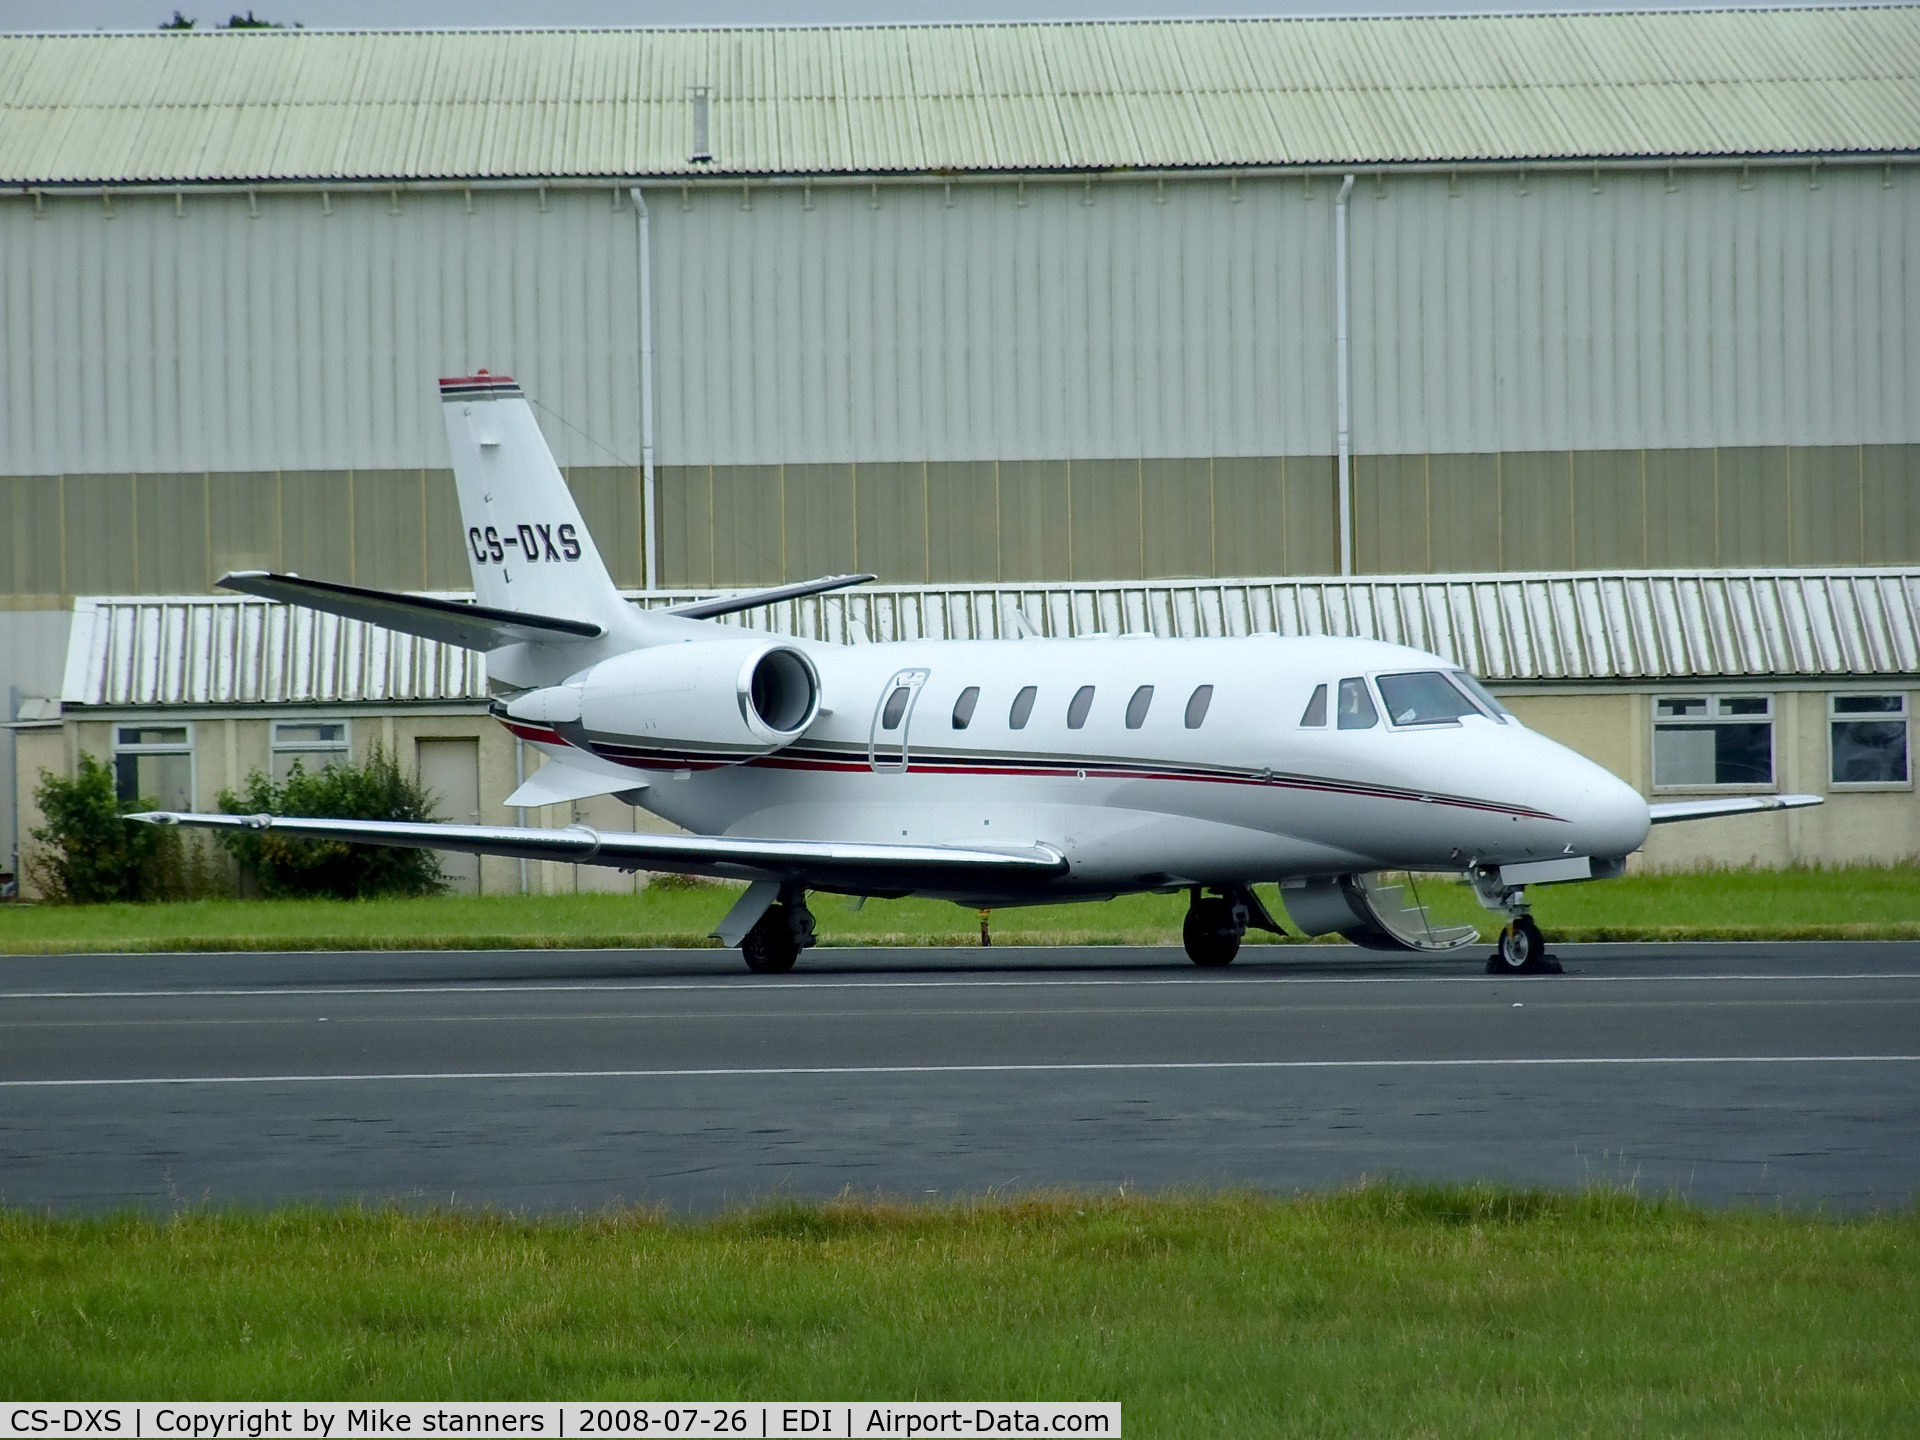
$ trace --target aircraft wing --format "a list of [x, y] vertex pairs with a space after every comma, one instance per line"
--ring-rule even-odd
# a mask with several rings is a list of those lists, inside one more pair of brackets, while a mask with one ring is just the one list
[[310, 608], [464, 648], [486, 652], [520, 642], [599, 638], [607, 632], [596, 623], [535, 615], [430, 597], [402, 594], [260, 571], [229, 573], [217, 582], [222, 588]]
[[1065, 874], [1068, 864], [1058, 852], [1043, 846], [996, 849], [897, 844], [600, 832], [581, 824], [559, 829], [525, 827], [144, 811], [127, 817], [152, 824], [269, 831], [296, 838], [468, 852], [520, 858], [754, 880], [801, 880], [819, 887], [874, 894], [947, 881], [1032, 883]]
[[1651, 824], [1661, 824], [1758, 812], [1801, 808], [1822, 804], [1825, 797], [1815, 795], [1793, 794], [1774, 796], [1750, 796], [1658, 803], [1649, 806]]

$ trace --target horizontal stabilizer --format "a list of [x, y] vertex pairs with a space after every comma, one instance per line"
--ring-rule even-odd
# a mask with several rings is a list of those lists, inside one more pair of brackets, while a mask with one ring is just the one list
[[871, 582], [877, 578], [874, 573], [829, 576], [755, 591], [738, 593], [671, 607], [668, 613], [686, 618], [703, 619], [734, 613], [764, 605]]
[[229, 573], [217, 583], [223, 588], [321, 611], [472, 650], [491, 651], [511, 644], [531, 642], [564, 642], [599, 638], [606, 633], [604, 626], [590, 622], [537, 615], [436, 598], [402, 594], [266, 572]]
[[599, 832], [581, 824], [560, 829], [409, 822], [165, 812], [143, 812], [127, 818], [154, 824], [269, 831], [288, 837], [443, 850], [639, 870], [708, 875], [749, 880], [793, 880], [856, 893], [935, 888], [942, 883], [1029, 885], [1065, 874], [1068, 864], [1058, 852], [1041, 845], [998, 849], [730, 837]]
[[1791, 794], [1776, 796], [1747, 796], [1659, 803], [1649, 805], [1651, 824], [1660, 824], [1778, 810], [1802, 808], [1822, 804], [1824, 797], [1815, 795]]
[[619, 794], [647, 788], [648, 782], [636, 779], [631, 772], [618, 776], [601, 774], [557, 763], [548, 763], [529, 776], [503, 803], [510, 808], [525, 807], [529, 808], [566, 803], [608, 794]]

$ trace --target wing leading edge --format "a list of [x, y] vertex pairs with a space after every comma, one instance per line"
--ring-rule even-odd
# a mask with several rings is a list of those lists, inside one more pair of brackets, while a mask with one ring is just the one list
[[1774, 796], [1750, 796], [1657, 803], [1649, 805], [1650, 821], [1654, 825], [1751, 813], [1802, 808], [1822, 804], [1825, 798], [1817, 795], [1791, 794]]
[[444, 850], [750, 880], [803, 880], [817, 887], [865, 893], [932, 885], [945, 881], [1035, 883], [1065, 874], [1069, 866], [1060, 853], [1044, 846], [992, 849], [797, 840], [598, 832], [581, 824], [560, 829], [411, 822], [143, 811], [128, 818], [154, 824], [219, 829], [269, 830], [297, 838]]

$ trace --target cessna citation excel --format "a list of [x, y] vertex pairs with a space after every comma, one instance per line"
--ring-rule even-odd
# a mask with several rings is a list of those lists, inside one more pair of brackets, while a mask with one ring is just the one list
[[1273, 880], [1296, 927], [1382, 949], [1447, 950], [1473, 943], [1471, 927], [1438, 928], [1380, 872], [1463, 872], [1483, 905], [1506, 918], [1494, 966], [1539, 969], [1544, 953], [1525, 887], [1619, 875], [1654, 823], [1816, 803], [1810, 795], [1653, 804], [1599, 766], [1522, 726], [1478, 681], [1444, 658], [1399, 645], [1335, 637], [1013, 639], [832, 645], [718, 624], [711, 617], [874, 578], [841, 576], [649, 612], [616, 591], [517, 383], [484, 373], [439, 383], [477, 601], [469, 604], [261, 572], [227, 575], [222, 586], [485, 652], [499, 720], [548, 760], [505, 804], [540, 807], [609, 793], [684, 827], [686, 835], [290, 817], [147, 813], [148, 821], [735, 878], [751, 883], [714, 932], [757, 972], [787, 971], [815, 936], [807, 893], [937, 897], [980, 908], [1102, 899], [1134, 891], [1188, 892], [1184, 947], [1198, 966], [1229, 964], [1249, 927], [1280, 932], [1252, 885]]

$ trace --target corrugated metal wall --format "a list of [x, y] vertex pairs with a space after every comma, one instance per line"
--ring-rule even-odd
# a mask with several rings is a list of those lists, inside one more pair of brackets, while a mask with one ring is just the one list
[[[654, 189], [662, 577], [669, 585], [733, 584], [864, 567], [900, 583], [1318, 572], [1334, 569], [1330, 256], [1333, 187], [1322, 178], [1074, 183]], [[465, 582], [433, 377], [486, 365], [521, 377], [620, 582], [641, 579], [637, 224], [622, 190], [184, 196], [61, 198], [0, 204], [0, 605], [50, 605], [76, 593], [195, 591], [228, 569], [267, 566], [391, 587], [447, 587]], [[1905, 562], [1920, 552], [1920, 171], [1823, 169], [1364, 177], [1353, 194], [1356, 556], [1363, 571]]]
[[1920, 443], [1920, 170], [1874, 167], [1641, 172], [1396, 176], [1357, 184], [1352, 201], [1355, 442], [1358, 453], [1385, 455]]
[[443, 468], [448, 462], [434, 379], [484, 366], [516, 375], [540, 403], [560, 463], [599, 466], [639, 463], [636, 222], [622, 190], [487, 191], [462, 193], [216, 195], [160, 196], [115, 197], [109, 214], [99, 197], [0, 203], [0, 336], [0, 475], [254, 473]]
[[653, 201], [661, 368], [660, 461], [720, 465], [1331, 455], [1333, 448], [1331, 194], [1328, 183], [1203, 181], [1168, 184], [894, 186], [691, 191], [665, 190]]

